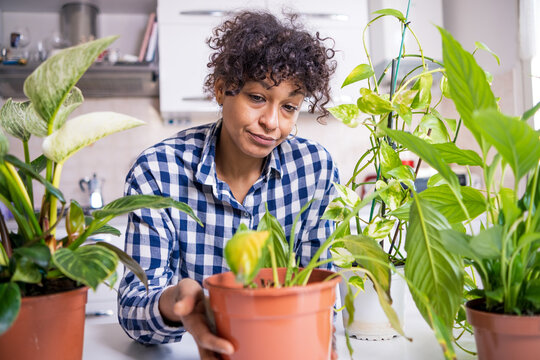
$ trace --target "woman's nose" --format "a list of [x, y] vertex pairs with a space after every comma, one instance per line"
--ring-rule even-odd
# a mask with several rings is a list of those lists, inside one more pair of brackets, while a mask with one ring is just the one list
[[271, 131], [275, 129], [279, 126], [279, 114], [278, 110], [279, 110], [278, 106], [269, 105], [265, 110], [263, 114], [262, 115], [260, 120], [262, 124], [267, 131]]

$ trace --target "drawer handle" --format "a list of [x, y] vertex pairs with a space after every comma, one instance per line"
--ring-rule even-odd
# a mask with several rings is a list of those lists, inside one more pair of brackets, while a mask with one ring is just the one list
[[181, 101], [211, 101], [212, 99], [211, 97], [207, 96], [189, 96], [187, 97], [182, 97]]
[[234, 13], [234, 12], [223, 10], [190, 10], [188, 11], [182, 11], [181, 10], [180, 15], [194, 16], [208, 16], [219, 17], [228, 16]]
[[348, 21], [350, 16], [342, 14], [320, 13], [301, 13], [300, 15], [308, 18], [321, 19], [333, 20], [342, 21]]

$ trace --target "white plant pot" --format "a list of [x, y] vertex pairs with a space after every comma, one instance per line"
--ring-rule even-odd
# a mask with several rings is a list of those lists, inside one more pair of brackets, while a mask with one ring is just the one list
[[[348, 327], [349, 315], [345, 308], [342, 312], [344, 326], [347, 330], [350, 337], [354, 337], [362, 340], [387, 340], [399, 335], [392, 327], [385, 314], [381, 306], [376, 292], [371, 281], [367, 277], [364, 286], [364, 291], [359, 293], [354, 300], [355, 313], [353, 322]], [[401, 324], [403, 325], [405, 280], [399, 275], [394, 273], [391, 280], [390, 293], [393, 301], [392, 306], [397, 314]], [[347, 285], [345, 280], [339, 283], [342, 302], [347, 292]], [[350, 271], [341, 274], [346, 281], [353, 275], [363, 276], [363, 272], [359, 271], [354, 272]], [[402, 268], [397, 271], [403, 272]]]

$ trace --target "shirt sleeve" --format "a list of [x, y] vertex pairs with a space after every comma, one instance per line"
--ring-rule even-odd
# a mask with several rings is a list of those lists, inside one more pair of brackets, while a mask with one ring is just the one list
[[[127, 268], [124, 275], [119, 286], [118, 297], [118, 315], [119, 323], [127, 334], [136, 341], [147, 344], [157, 344], [180, 341], [185, 330], [181, 327], [173, 327], [166, 325], [158, 309], [159, 298], [166, 287], [177, 283], [177, 270], [179, 255], [179, 243], [176, 239], [176, 230], [171, 220], [170, 213], [165, 209], [157, 210], [141, 209], [130, 213], [126, 232], [125, 251], [139, 263], [148, 277], [148, 293], [143, 283]], [[144, 194], [161, 195], [159, 176], [160, 172], [153, 168], [161, 166], [150, 157], [141, 156], [127, 177], [125, 191], [125, 195]]]
[[[323, 220], [322, 216], [329, 203], [338, 195], [333, 184], [339, 182], [339, 172], [329, 153], [323, 149], [320, 153], [320, 162], [321, 170], [314, 175], [317, 180], [314, 192], [312, 198], [313, 202], [307, 211], [304, 220], [303, 230], [301, 230], [298, 240], [297, 257], [299, 260], [299, 265], [303, 267], [307, 266], [310, 261], [325, 241], [332, 233], [335, 227], [335, 222], [328, 220]], [[323, 252], [319, 258], [320, 262], [326, 260], [331, 257], [329, 249]], [[329, 262], [319, 267], [333, 271], [333, 264]]]

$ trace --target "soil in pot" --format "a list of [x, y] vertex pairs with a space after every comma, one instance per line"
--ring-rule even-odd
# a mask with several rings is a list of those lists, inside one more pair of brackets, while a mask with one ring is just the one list
[[80, 360], [82, 356], [84, 333], [85, 309], [88, 287], [80, 287], [71, 290], [44, 295], [23, 297], [20, 312], [14, 324], [4, 334], [0, 335], [0, 354], [2, 359], [18, 360], [37, 359], [53, 359]]
[[[231, 356], [223, 356], [227, 360], [295, 360], [299, 359], [326, 360], [330, 358], [333, 321], [333, 308], [335, 301], [335, 289], [340, 277], [325, 281], [333, 272], [317, 269], [312, 274], [308, 285], [284, 288], [268, 288], [248, 289], [235, 282], [234, 275], [230, 272], [211, 276], [204, 281], [204, 285], [209, 291], [211, 308], [213, 310], [218, 334], [232, 342], [236, 352]], [[261, 269], [255, 283], [272, 283], [271, 269]], [[286, 269], [279, 269], [280, 281], [284, 279]]]
[[540, 356], [540, 316], [523, 316], [494, 313], [485, 311], [484, 299], [475, 299], [467, 303], [466, 309], [468, 322], [473, 326], [478, 355], [478, 360], [506, 360], [510, 359], [529, 360], [537, 360]]

